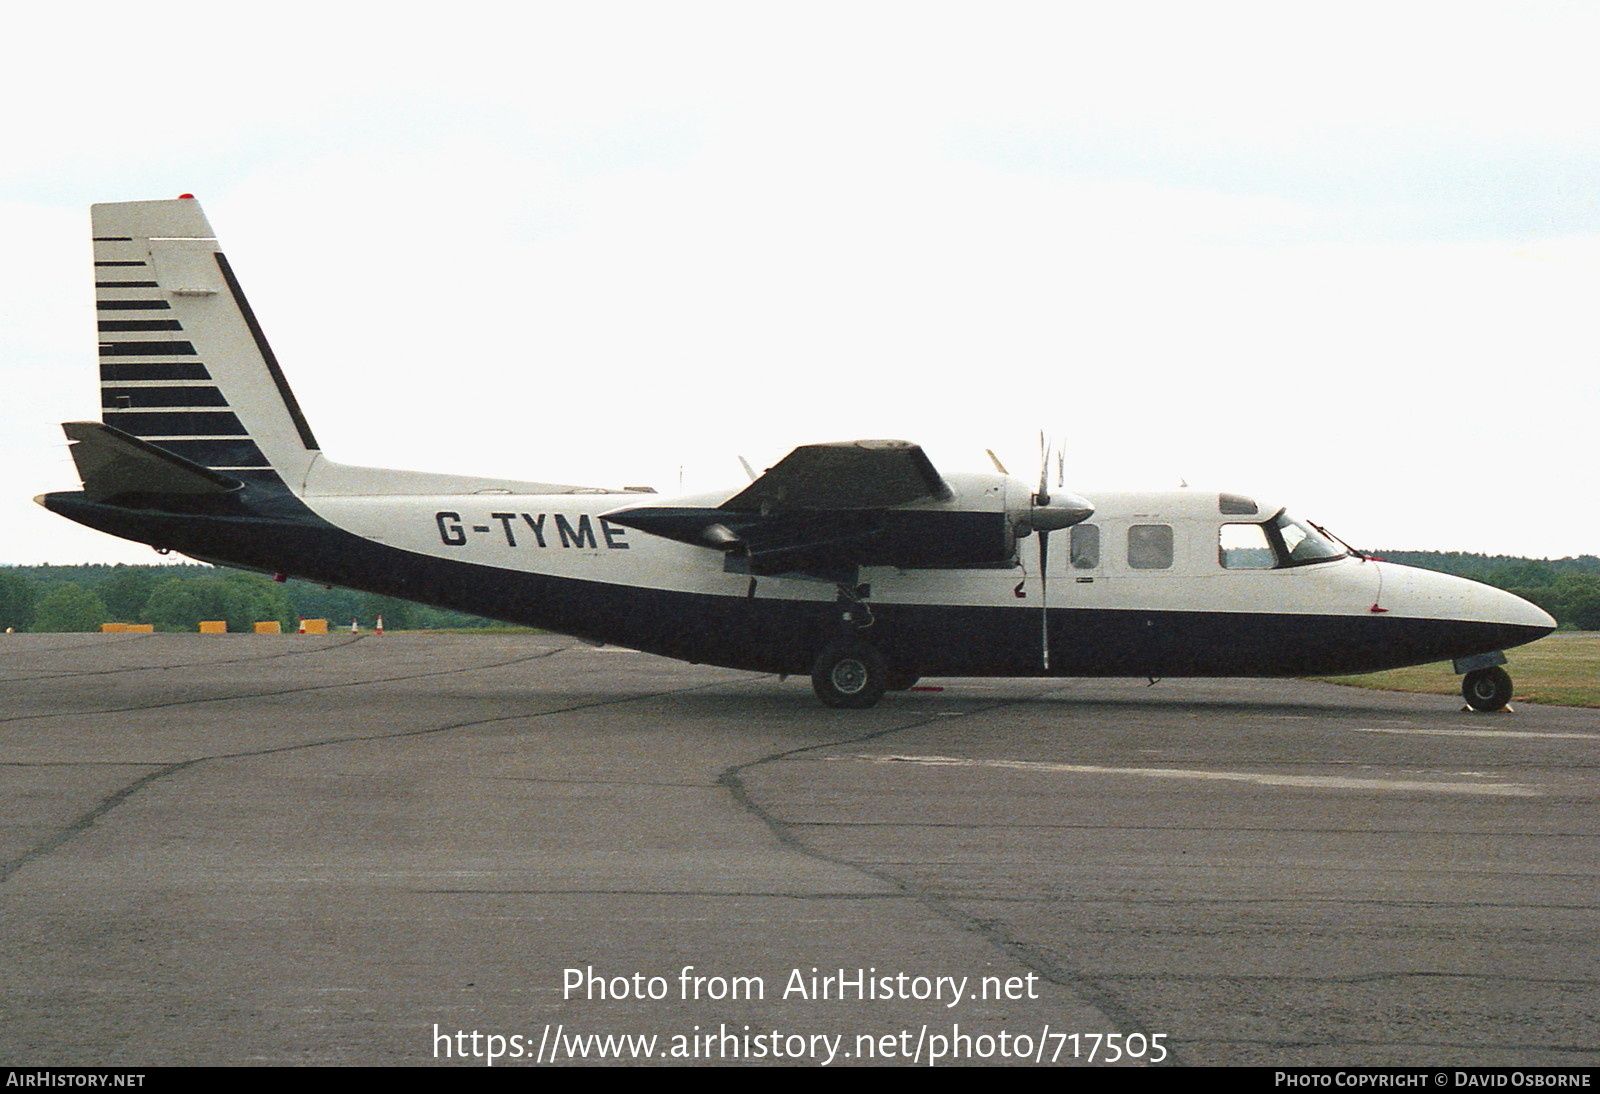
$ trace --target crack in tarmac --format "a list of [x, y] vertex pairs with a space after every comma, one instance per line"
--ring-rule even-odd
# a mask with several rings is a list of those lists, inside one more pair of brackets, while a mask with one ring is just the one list
[[[508, 721], [542, 718], [578, 710], [724, 686], [726, 680], [713, 683], [617, 698], [576, 703], [548, 710], [521, 712], [408, 731], [344, 736], [275, 747], [200, 756], [160, 767], [110, 794], [48, 838], [11, 860], [0, 862], [0, 885], [28, 864], [44, 858], [77, 837], [129, 798], [156, 782], [207, 762], [265, 756], [352, 743], [413, 738]], [[288, 694], [436, 676], [468, 673], [549, 657], [571, 647], [560, 647], [537, 654], [476, 666], [352, 683], [315, 686], [261, 694], [273, 695]], [[156, 709], [193, 702], [218, 700], [192, 700], [127, 708], [131, 710]], [[258, 695], [239, 695], [227, 699], [252, 698]], [[116, 710], [85, 713], [121, 713]]]
[[[813, 859], [852, 870], [887, 885], [963, 931], [975, 934], [1009, 959], [1033, 971], [1100, 1012], [1122, 1033], [1142, 1032], [1153, 1027], [1137, 1018], [1134, 1007], [1119, 997], [1102, 979], [1073, 972], [1050, 958], [1040, 947], [1021, 941], [1000, 929], [996, 921], [972, 914], [955, 903], [959, 898], [945, 897], [932, 889], [882, 867], [874, 867], [822, 851], [804, 842], [789, 825], [756, 801], [744, 782], [742, 774], [758, 766], [797, 757], [809, 752], [857, 744], [932, 725], [946, 725], [953, 712], [940, 711], [920, 719], [859, 736], [785, 750], [726, 768], [716, 781], [728, 789], [737, 804], [763, 823], [782, 844]], [[985, 714], [1034, 702], [1048, 692], [1040, 692], [1030, 697], [992, 702], [959, 713], [962, 718]], [[1167, 1057], [1158, 1066], [1181, 1066], [1183, 1061], [1170, 1045]]]

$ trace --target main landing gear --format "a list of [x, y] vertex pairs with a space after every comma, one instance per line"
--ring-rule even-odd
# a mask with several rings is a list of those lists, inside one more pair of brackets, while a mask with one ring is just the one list
[[889, 669], [883, 656], [875, 647], [863, 641], [846, 639], [827, 646], [816, 660], [812, 674], [813, 688], [819, 699], [830, 707], [850, 709], [866, 709], [876, 704], [890, 685]]
[[1513, 685], [1510, 675], [1500, 666], [1476, 669], [1465, 674], [1462, 681], [1462, 694], [1466, 702], [1475, 710], [1483, 712], [1499, 711], [1506, 707], [1512, 697]]
[[823, 648], [813, 665], [812, 681], [815, 694], [827, 706], [846, 709], [865, 709], [876, 705], [886, 691], [907, 691], [921, 678], [916, 670], [901, 664], [892, 664], [879, 649], [860, 635], [874, 625], [874, 617], [868, 601], [871, 586], [850, 581], [838, 583], [838, 630], [833, 641]]

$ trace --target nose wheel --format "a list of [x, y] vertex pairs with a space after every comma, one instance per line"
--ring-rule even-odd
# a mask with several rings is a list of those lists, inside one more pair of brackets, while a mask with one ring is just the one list
[[1511, 677], [1503, 668], [1496, 666], [1466, 673], [1462, 681], [1462, 693], [1465, 700], [1475, 711], [1490, 712], [1501, 710], [1509, 703], [1513, 693], [1513, 685]]

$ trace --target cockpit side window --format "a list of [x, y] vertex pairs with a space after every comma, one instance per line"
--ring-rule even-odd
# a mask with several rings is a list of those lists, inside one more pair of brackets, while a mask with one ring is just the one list
[[1259, 523], [1226, 523], [1219, 527], [1218, 552], [1219, 565], [1227, 569], [1272, 569], [1278, 565], [1278, 559], [1265, 527]]

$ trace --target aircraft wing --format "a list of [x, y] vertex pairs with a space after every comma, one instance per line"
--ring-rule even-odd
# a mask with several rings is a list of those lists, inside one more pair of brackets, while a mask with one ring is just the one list
[[723, 551], [726, 569], [760, 575], [792, 574], [838, 581], [851, 581], [857, 567], [865, 565], [940, 566], [995, 564], [1008, 556], [1011, 547], [1004, 513], [968, 513], [902, 507], [922, 500], [949, 500], [953, 493], [920, 447], [905, 441], [865, 440], [800, 446], [746, 488], [715, 507], [635, 506], [605, 514], [605, 520], [684, 543]]
[[902, 440], [860, 440], [799, 446], [721, 507], [728, 510], [769, 514], [799, 510], [864, 510], [894, 506], [924, 499], [948, 499], [951, 491], [919, 445]]

